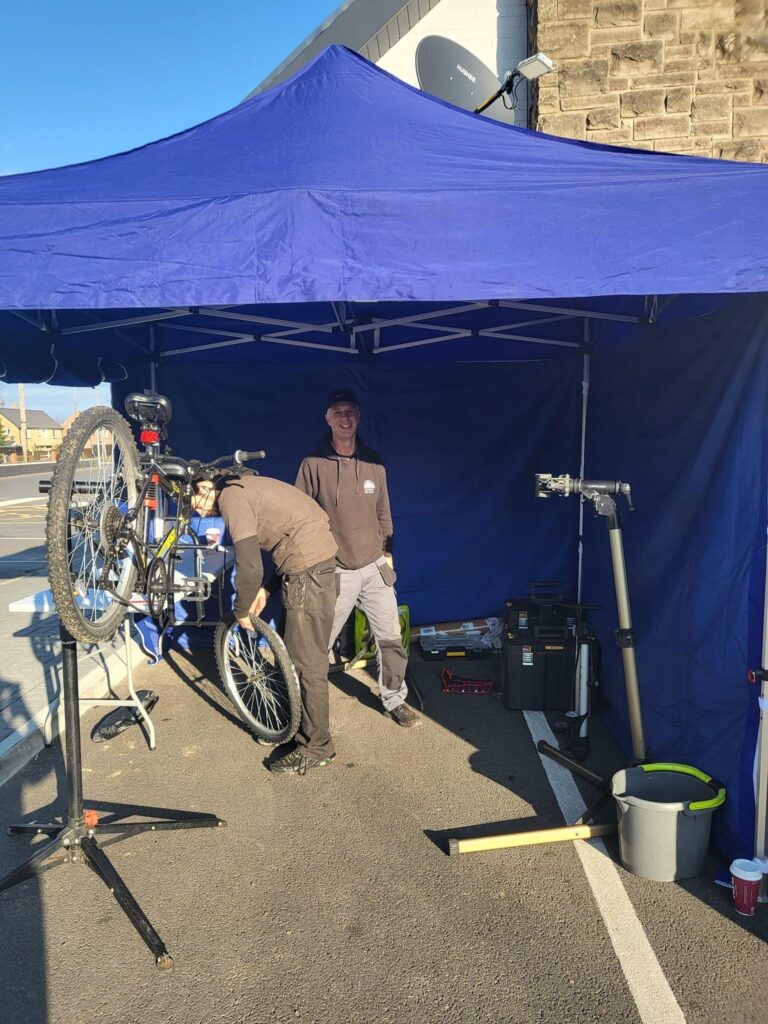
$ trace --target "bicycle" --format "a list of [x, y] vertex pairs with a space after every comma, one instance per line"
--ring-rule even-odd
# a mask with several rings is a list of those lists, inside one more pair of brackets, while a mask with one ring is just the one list
[[[129, 610], [146, 610], [158, 623], [161, 634], [177, 623], [175, 603], [182, 599], [198, 605], [195, 625], [204, 625], [204, 605], [211, 596], [212, 574], [203, 568], [218, 546], [201, 541], [191, 528], [195, 482], [214, 479], [219, 472], [241, 475], [248, 461], [264, 458], [264, 451], [238, 451], [205, 463], [176, 456], [164, 443], [173, 411], [169, 398], [156, 394], [131, 393], [125, 400], [126, 413], [139, 427], [139, 448], [128, 421], [111, 407], [95, 407], [80, 414], [63, 440], [50, 484], [46, 532], [46, 547], [50, 587], [61, 624], [75, 640], [90, 644], [113, 637]], [[282, 640], [263, 620], [252, 618], [252, 632], [241, 630], [232, 616], [221, 617], [215, 635], [215, 652], [222, 683], [244, 724], [262, 740], [274, 744], [286, 742], [298, 729], [301, 704], [298, 678]], [[177, 565], [185, 559], [192, 572], [180, 574]], [[218, 568], [225, 567], [222, 554]]]

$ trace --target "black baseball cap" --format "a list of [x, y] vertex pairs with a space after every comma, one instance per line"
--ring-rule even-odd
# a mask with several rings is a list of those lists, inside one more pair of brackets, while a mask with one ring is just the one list
[[358, 402], [355, 394], [350, 388], [340, 388], [331, 391], [328, 396], [326, 407], [328, 409], [334, 405], [341, 403], [350, 403], [358, 408]]

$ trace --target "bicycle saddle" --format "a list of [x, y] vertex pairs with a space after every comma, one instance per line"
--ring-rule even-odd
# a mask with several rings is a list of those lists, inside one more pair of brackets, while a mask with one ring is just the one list
[[160, 394], [145, 392], [141, 393], [130, 393], [125, 400], [125, 407], [127, 416], [143, 425], [157, 429], [164, 427], [172, 419], [172, 405], [170, 399]]

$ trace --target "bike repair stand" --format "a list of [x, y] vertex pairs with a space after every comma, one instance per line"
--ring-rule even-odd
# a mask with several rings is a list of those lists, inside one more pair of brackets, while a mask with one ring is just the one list
[[[631, 617], [622, 535], [620, 514], [615, 499], [605, 490], [616, 485], [615, 493], [625, 493], [629, 501], [629, 487], [618, 482], [595, 481], [592, 488], [589, 482], [567, 478], [570, 488], [558, 492], [563, 494], [580, 493], [593, 502], [596, 515], [605, 518], [609, 537], [618, 612], [619, 627], [616, 631], [617, 641], [622, 653], [633, 753], [633, 764], [643, 764], [647, 758], [634, 647], [635, 640]], [[600, 788], [602, 792], [577, 821], [570, 825], [532, 832], [467, 839], [449, 839], [449, 855], [528, 845], [590, 838], [614, 833], [618, 827], [614, 824], [588, 824], [612, 796], [610, 782], [595, 774], [559, 749], [542, 740], [537, 745], [538, 751]]]
[[[79, 713], [79, 690], [76, 641], [60, 624], [65, 725], [64, 741], [67, 794], [67, 814], [65, 822], [41, 824], [34, 823], [10, 825], [9, 834], [47, 835], [54, 838], [40, 846], [32, 856], [0, 882], [0, 893], [61, 864], [86, 864], [101, 878], [155, 957], [156, 965], [163, 970], [173, 968], [173, 960], [162, 940], [101, 848], [141, 833], [200, 828], [218, 828], [227, 824], [214, 815], [163, 809], [108, 805], [113, 815], [108, 821], [100, 821], [96, 810], [84, 810]], [[157, 820], [134, 822], [117, 821], [136, 815], [157, 816]], [[102, 834], [110, 837], [100, 846], [97, 837]]]
[[[647, 753], [645, 742], [635, 654], [635, 638], [632, 623], [623, 546], [620, 512], [612, 495], [587, 489], [583, 495], [593, 502], [596, 515], [605, 518], [609, 539], [617, 604], [619, 627], [615, 633], [622, 655], [634, 762], [638, 764], [645, 762]], [[542, 740], [538, 746], [540, 752], [552, 757], [552, 751], [556, 751], [558, 762], [576, 771], [576, 763]]]

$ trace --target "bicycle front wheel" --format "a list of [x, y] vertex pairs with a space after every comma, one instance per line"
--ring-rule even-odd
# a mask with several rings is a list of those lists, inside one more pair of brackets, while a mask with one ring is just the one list
[[[125, 419], [110, 407], [95, 407], [81, 413], [70, 428], [59, 450], [51, 482], [46, 527], [46, 546], [50, 587], [61, 623], [76, 641], [91, 643], [111, 638], [123, 620], [136, 578], [137, 565], [132, 545], [118, 543], [126, 513], [137, 501], [139, 467], [138, 454], [130, 426]], [[141, 518], [133, 526], [140, 531]]]
[[285, 743], [295, 735], [301, 719], [301, 697], [297, 674], [282, 640], [276, 632], [259, 618], [253, 619], [253, 631], [243, 630], [231, 615], [217, 625], [215, 640], [215, 648], [217, 663], [223, 685], [244, 724], [260, 739], [276, 744]]

